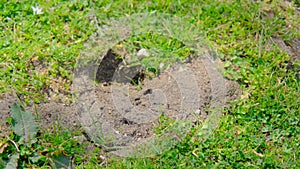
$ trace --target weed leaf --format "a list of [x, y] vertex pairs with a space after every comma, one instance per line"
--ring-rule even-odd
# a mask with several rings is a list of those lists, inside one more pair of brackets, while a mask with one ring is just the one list
[[72, 168], [71, 165], [71, 161], [70, 157], [68, 157], [61, 152], [59, 152], [59, 153], [51, 157], [50, 163], [53, 169], [57, 169], [66, 168], [64, 169]]
[[38, 130], [38, 128], [35, 120], [33, 115], [29, 112], [26, 111], [22, 109], [20, 105], [16, 103], [14, 103], [11, 109], [11, 110], [10, 114], [13, 119], [13, 129], [15, 133], [15, 134], [19, 136], [21, 142], [25, 141], [25, 144], [28, 145], [30, 144]]

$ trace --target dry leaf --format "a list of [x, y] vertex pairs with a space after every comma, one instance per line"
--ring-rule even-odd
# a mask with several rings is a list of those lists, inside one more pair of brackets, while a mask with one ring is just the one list
[[0, 154], [2, 154], [4, 152], [5, 148], [6, 148], [10, 145], [6, 142], [1, 142], [0, 145]]

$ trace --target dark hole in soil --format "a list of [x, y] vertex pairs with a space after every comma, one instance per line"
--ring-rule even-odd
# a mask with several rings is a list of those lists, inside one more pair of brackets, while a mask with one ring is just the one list
[[107, 53], [103, 58], [102, 61], [101, 61], [96, 73], [96, 81], [100, 83], [109, 82], [111, 82], [114, 74], [119, 65], [122, 61], [122, 59], [121, 58], [117, 58], [117, 56], [115, 53], [114, 54], [110, 48]]
[[133, 123], [135, 122], [129, 120], [125, 118], [122, 118], [121, 122], [124, 124], [130, 125], [135, 124], [137, 123]]
[[152, 94], [152, 89], [147, 89], [143, 94], [145, 95], [150, 94]]
[[138, 84], [145, 79], [145, 75], [144, 71], [141, 65], [133, 65], [135, 66], [126, 65], [122, 62], [123, 60], [122, 58], [118, 57], [117, 58], [118, 54], [114, 53], [112, 49], [109, 49], [107, 53], [103, 58], [98, 67], [96, 74], [96, 81], [100, 83], [110, 82], [115, 81], [113, 82], [124, 83], [130, 83], [134, 85]]

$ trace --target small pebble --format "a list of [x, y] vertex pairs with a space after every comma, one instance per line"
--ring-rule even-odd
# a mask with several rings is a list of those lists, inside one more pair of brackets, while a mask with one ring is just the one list
[[137, 52], [137, 57], [140, 59], [144, 57], [149, 57], [149, 54], [146, 49], [143, 48], [141, 49]]

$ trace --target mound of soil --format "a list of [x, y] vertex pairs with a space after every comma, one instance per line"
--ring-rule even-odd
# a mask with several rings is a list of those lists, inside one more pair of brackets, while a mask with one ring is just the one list
[[[188, 62], [175, 64], [162, 72], [157, 77], [151, 78], [146, 77], [140, 68], [134, 70], [139, 72], [130, 78], [142, 79], [140, 84], [131, 83], [123, 78], [118, 82], [111, 76], [113, 71], [117, 70], [117, 66], [111, 66], [107, 74], [103, 68], [98, 68], [97, 72], [98, 84], [94, 84], [90, 86], [85, 84], [85, 88], [80, 90], [75, 102], [70, 104], [66, 104], [60, 101], [52, 101], [35, 105], [30, 105], [25, 108], [32, 113], [38, 112], [38, 122], [42, 129], [48, 130], [57, 124], [72, 129], [76, 129], [81, 126], [86, 130], [85, 136], [95, 140], [99, 139], [99, 135], [103, 136], [102, 138], [106, 146], [126, 146], [133, 142], [137, 143], [154, 135], [153, 128], [159, 123], [158, 118], [162, 113], [172, 119], [185, 120], [200, 123], [206, 119], [209, 114], [206, 111], [210, 106], [212, 99], [211, 82], [206, 69], [201, 60], [192, 59]], [[9, 116], [10, 106], [18, 100], [11, 95], [7, 95], [0, 98], [0, 123], [4, 131], [8, 131], [9, 127], [5, 121]], [[237, 99], [240, 95], [239, 85], [234, 82], [226, 80], [224, 86], [226, 90], [227, 101]], [[84, 83], [91, 80], [89, 76], [87, 79], [75, 79], [73, 83]], [[107, 56], [114, 60], [113, 54], [108, 52]], [[119, 64], [121, 62], [110, 62]], [[111, 78], [105, 78], [106, 75]]]
[[[88, 115], [85, 108], [81, 108], [85, 105], [79, 103], [78, 113], [85, 126], [89, 126], [91, 130], [96, 130], [89, 132], [94, 133], [99, 127], [93, 123], [91, 117], [100, 117], [104, 129], [105, 135], [113, 137], [113, 140], [124, 140], [119, 143], [114, 142], [115, 145], [125, 145], [130, 142], [137, 142], [143, 138], [151, 137], [153, 134], [153, 128], [156, 123], [159, 116], [162, 113], [173, 119], [188, 119], [192, 121], [203, 120], [206, 118], [207, 114], [204, 110], [208, 108], [211, 100], [210, 93], [210, 82], [204, 67], [200, 61], [195, 60], [195, 61], [186, 64], [186, 68], [190, 68], [195, 75], [194, 79], [186, 79], [190, 76], [183, 73], [174, 73], [184, 68], [180, 67], [173, 67], [163, 72], [157, 77], [150, 79], [146, 79], [139, 85], [134, 85], [130, 83], [101, 83], [96, 86], [95, 93], [89, 93], [85, 96], [81, 98], [84, 103], [91, 103], [92, 107]], [[184, 104], [182, 98], [182, 90], [188, 91], [184, 95], [191, 98], [185, 98], [194, 102]], [[193, 90], [193, 85], [197, 86], [198, 91]], [[87, 99], [92, 99], [94, 100], [87, 101]], [[189, 114], [185, 113], [189, 111], [191, 112]], [[179, 83], [177, 79], [181, 79]], [[194, 114], [196, 110], [198, 114]], [[185, 84], [178, 84], [181, 82]], [[192, 84], [196, 82], [197, 84]]]

